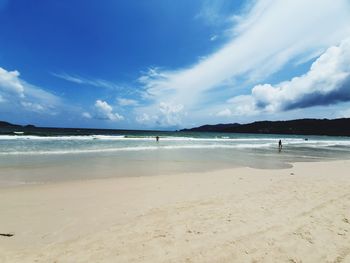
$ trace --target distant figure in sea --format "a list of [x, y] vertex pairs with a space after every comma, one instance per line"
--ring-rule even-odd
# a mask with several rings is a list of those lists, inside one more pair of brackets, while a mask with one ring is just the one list
[[156, 141], [159, 142], [159, 136], [156, 136]]
[[280, 140], [279, 139], [278, 146], [279, 151], [283, 150], [282, 149], [282, 141]]

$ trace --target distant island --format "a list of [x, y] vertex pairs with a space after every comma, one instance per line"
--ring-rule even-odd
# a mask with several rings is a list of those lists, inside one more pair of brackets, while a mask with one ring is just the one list
[[270, 134], [281, 134], [304, 135], [318, 135], [341, 136], [350, 136], [350, 118], [330, 119], [301, 119], [285, 121], [260, 121], [247, 124], [241, 124], [237, 123], [229, 124], [205, 125], [189, 129], [180, 130], [186, 132], [208, 132], [243, 133]]
[[[209, 132], [232, 133], [244, 133], [267, 134], [280, 134], [303, 135], [318, 135], [341, 136], [350, 136], [350, 118], [331, 119], [301, 119], [285, 121], [259, 121], [247, 124], [241, 124], [237, 123], [227, 124], [205, 125], [198, 127], [187, 129], [183, 129], [176, 132]], [[134, 132], [152, 133], [157, 132], [165, 135], [166, 131], [144, 130], [106, 129], [73, 128], [63, 128], [41, 127], [37, 127], [33, 125], [18, 125], [3, 121], [0, 121], [0, 134], [23, 134], [44, 136], [61, 135], [100, 135], [109, 134], [111, 135], [126, 134], [131, 131]]]
[[[30, 124], [26, 125], [20, 125], [14, 124], [4, 121], [0, 121], [0, 135], [25, 135], [48, 136], [63, 136], [86, 135], [118, 135], [129, 134], [130, 132], [139, 133], [151, 133], [156, 132], [149, 130], [145, 131], [137, 130], [115, 129], [107, 129], [85, 128], [71, 128], [49, 127], [38, 127]], [[161, 134], [161, 131], [155, 131]]]

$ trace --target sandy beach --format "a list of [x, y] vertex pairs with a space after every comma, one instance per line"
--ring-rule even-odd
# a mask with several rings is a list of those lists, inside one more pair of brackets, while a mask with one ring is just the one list
[[269, 262], [350, 262], [350, 161], [335, 161], [331, 162], [320, 162], [298, 163], [287, 169], [265, 169], [239, 168], [197, 173], [104, 179], [16, 186], [0, 189], [0, 234], [13, 234], [12, 237], [0, 236], [0, 262]]

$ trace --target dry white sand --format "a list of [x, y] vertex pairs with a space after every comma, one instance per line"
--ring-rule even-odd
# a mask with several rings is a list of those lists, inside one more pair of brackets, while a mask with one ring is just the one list
[[350, 262], [350, 161], [296, 163], [293, 168], [281, 170], [261, 170], [242, 168], [197, 174], [109, 179], [13, 187], [0, 189], [0, 233], [14, 233], [13, 237], [0, 236], [0, 262], [205, 262]]

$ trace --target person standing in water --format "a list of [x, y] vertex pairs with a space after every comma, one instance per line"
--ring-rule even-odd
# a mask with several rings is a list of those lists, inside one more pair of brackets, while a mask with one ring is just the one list
[[282, 141], [280, 140], [279, 139], [278, 146], [279, 151], [283, 150], [282, 149]]
[[159, 136], [156, 136], [156, 141], [159, 142]]

